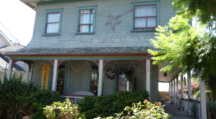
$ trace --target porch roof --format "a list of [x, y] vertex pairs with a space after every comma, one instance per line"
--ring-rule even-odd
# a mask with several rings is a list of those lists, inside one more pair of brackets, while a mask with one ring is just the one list
[[23, 48], [13, 52], [8, 52], [4, 54], [7, 56], [26, 55], [30, 54], [28, 55], [38, 54], [36, 55], [53, 54], [91, 54], [106, 53], [110, 54], [111, 53], [147, 53], [147, 49], [148, 51], [149, 47], [94, 47], [76, 48], [30, 48], [24, 47], [26, 48]]

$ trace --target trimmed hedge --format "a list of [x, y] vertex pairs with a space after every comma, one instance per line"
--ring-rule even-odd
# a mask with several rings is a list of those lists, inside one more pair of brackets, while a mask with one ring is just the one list
[[130, 93], [132, 92], [125, 92], [121, 91], [112, 95], [103, 96], [95, 97], [86, 97], [81, 101], [78, 104], [81, 109], [81, 113], [84, 114], [87, 119], [92, 119], [96, 117], [106, 117], [114, 115], [114, 113], [119, 113], [127, 106], [131, 106], [132, 103], [137, 103], [144, 100], [144, 99], [148, 99], [149, 95], [150, 94], [146, 91], [142, 92]]

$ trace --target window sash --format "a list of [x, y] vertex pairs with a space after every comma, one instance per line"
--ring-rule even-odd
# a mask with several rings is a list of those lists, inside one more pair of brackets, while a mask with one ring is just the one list
[[[60, 12], [49, 12], [51, 13], [47, 13], [46, 29], [46, 32], [44, 33], [49, 34], [58, 34], [59, 32], [60, 18]], [[56, 16], [49, 16], [51, 15], [57, 15], [58, 18], [53, 18]], [[51, 19], [49, 18], [52, 17]]]
[[[153, 5], [138, 5], [134, 6], [134, 14], [133, 18], [134, 16], [133, 20], [133, 24], [134, 30], [141, 29], [153, 29], [157, 27], [157, 5], [155, 4]], [[149, 15], [148, 14], [150, 13], [146, 12], [146, 14], [140, 15], [136, 15], [136, 8], [139, 7], [143, 7], [147, 6], [145, 7], [154, 6], [155, 8], [155, 13], [153, 13]], [[141, 19], [139, 18], [145, 18], [142, 20], [146, 19], [145, 21], [146, 23], [145, 24], [147, 25], [143, 26], [137, 27], [136, 23], [137, 19]], [[152, 18], [155, 18], [154, 22], [152, 23], [149, 21], [147, 20]], [[153, 25], [149, 25], [149, 23], [154, 24], [156, 25], [151, 26]]]
[[78, 32], [82, 33], [86, 33], [93, 32], [94, 18], [94, 9], [88, 9], [86, 10], [80, 10], [79, 13], [79, 21], [78, 28]]

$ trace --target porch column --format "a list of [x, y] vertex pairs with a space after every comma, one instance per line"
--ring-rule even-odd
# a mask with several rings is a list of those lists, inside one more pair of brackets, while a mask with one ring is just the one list
[[205, 88], [205, 81], [203, 81], [201, 77], [202, 75], [202, 74], [201, 72], [199, 76], [200, 82], [200, 87], [201, 101], [199, 102], [201, 102], [200, 106], [201, 104], [200, 109], [201, 107], [200, 111], [201, 109], [201, 119], [207, 119], [206, 105], [206, 101]]
[[53, 80], [52, 85], [52, 91], [56, 91], [57, 79], [57, 75], [58, 65], [58, 61], [56, 58], [54, 61], [53, 74], [53, 78], [52, 82]]
[[188, 111], [190, 114], [191, 110], [190, 112], [190, 107], [189, 103], [191, 98], [191, 73], [189, 72], [187, 72], [188, 86]]
[[188, 81], [188, 99], [191, 99], [191, 73], [189, 72], [187, 73]]
[[34, 64], [31, 64], [31, 67], [29, 77], [29, 78], [32, 83], [32, 78], [33, 74]]
[[174, 103], [176, 103], [176, 93], [175, 95], [176, 91], [175, 88], [176, 90], [176, 79], [174, 78], [173, 82], [174, 80], [174, 96], [173, 94], [174, 99]]
[[174, 104], [174, 88], [175, 88], [174, 84], [174, 80], [172, 80], [172, 100]]
[[[146, 62], [146, 91], [147, 91], [150, 93], [148, 94], [151, 95], [150, 84], [150, 59], [147, 59]], [[150, 100], [150, 96], [149, 97]]]
[[28, 72], [27, 76], [27, 80], [28, 82], [32, 82], [32, 76], [33, 68], [33, 64], [27, 64], [29, 65], [28, 70], [27, 74]]
[[183, 76], [181, 76], [181, 98], [185, 97], [184, 96], [183, 89]]
[[9, 60], [8, 73], [7, 71], [8, 75], [7, 73], [7, 79], [10, 80], [13, 69], [13, 61], [14, 60], [10, 59]]
[[99, 61], [99, 74], [98, 87], [98, 96], [101, 96], [102, 94], [102, 85], [103, 71], [103, 61], [101, 58]]
[[[178, 82], [179, 78], [177, 74], [177, 78], [176, 78], [176, 86], [177, 86], [177, 89], [176, 89], [176, 98], [178, 98], [178, 94], [179, 94], [179, 85], [178, 84], [179, 84], [179, 81]], [[177, 100], [177, 99], [176, 100]]]
[[169, 82], [169, 97], [171, 97], [171, 82]]

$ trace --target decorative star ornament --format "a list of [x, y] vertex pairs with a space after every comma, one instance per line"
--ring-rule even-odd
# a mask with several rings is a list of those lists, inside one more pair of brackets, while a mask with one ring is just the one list
[[109, 17], [108, 15], [109, 20], [106, 24], [106, 25], [111, 24], [111, 26], [114, 32], [115, 24], [118, 24], [122, 21], [118, 21], [118, 18], [122, 16], [120, 15], [115, 16], [117, 17], [112, 16], [109, 12]]

